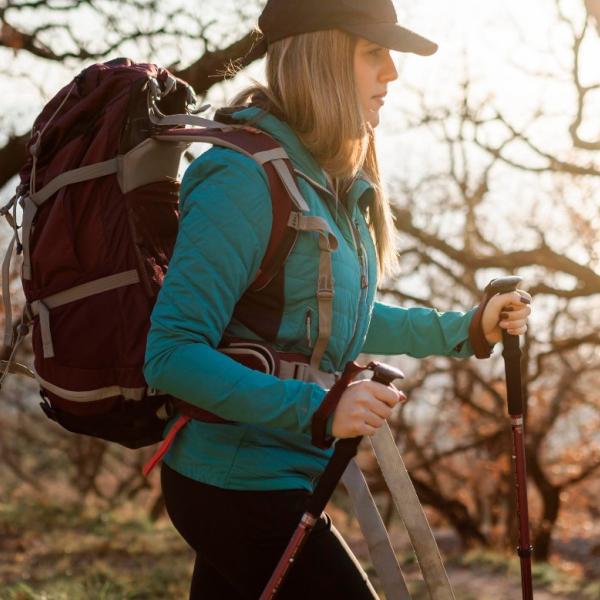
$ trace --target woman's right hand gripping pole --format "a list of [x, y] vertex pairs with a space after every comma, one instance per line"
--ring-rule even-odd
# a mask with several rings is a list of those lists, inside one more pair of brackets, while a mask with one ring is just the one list
[[392, 385], [386, 385], [370, 380], [359, 380], [349, 384], [346, 390], [342, 394], [333, 416], [332, 429], [332, 435], [336, 438], [349, 438], [366, 435], [372, 436], [384, 423], [390, 416], [393, 410], [398, 404], [406, 401], [405, 394]]

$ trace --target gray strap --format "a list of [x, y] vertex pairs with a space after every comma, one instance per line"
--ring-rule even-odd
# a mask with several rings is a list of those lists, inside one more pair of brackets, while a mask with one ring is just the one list
[[321, 217], [303, 215], [302, 213], [292, 212], [288, 222], [290, 227], [303, 231], [319, 232], [319, 241], [320, 255], [317, 288], [318, 310], [318, 336], [311, 356], [310, 365], [315, 369], [319, 369], [321, 361], [324, 355], [331, 336], [333, 315], [334, 282], [331, 253], [338, 249], [338, 240], [332, 232], [327, 222]]
[[156, 117], [150, 110], [149, 114], [151, 121], [156, 124], [162, 126], [183, 126], [187, 125], [194, 126], [199, 126], [212, 129], [230, 130], [232, 126], [221, 123], [195, 115], [187, 115], [183, 114], [173, 115], [167, 115], [160, 117]]
[[92, 179], [112, 174], [117, 172], [118, 166], [117, 157], [106, 161], [85, 166], [64, 172], [53, 179], [40, 190], [31, 195], [31, 198], [38, 207], [61, 188], [69, 184], [78, 183]]
[[254, 159], [262, 165], [268, 162], [276, 160], [284, 160], [289, 159], [289, 157], [285, 150], [281, 146], [273, 149], [265, 151], [258, 152], [253, 155]]
[[118, 158], [112, 159], [64, 172], [56, 177], [39, 191], [23, 198], [23, 279], [31, 280], [30, 244], [31, 228], [37, 209], [49, 198], [64, 186], [116, 173], [118, 168]]
[[23, 327], [26, 316], [24, 312], [21, 318], [21, 325], [18, 330], [17, 338], [14, 343], [11, 349], [10, 355], [7, 361], [0, 361], [2, 364], [2, 371], [0, 375], [0, 388], [9, 373], [18, 373], [27, 375], [31, 373], [28, 368], [15, 362], [15, 357], [17, 353], [18, 349], [26, 334]]
[[317, 232], [328, 237], [328, 243], [331, 250], [337, 250], [338, 242], [330, 227], [328, 222], [323, 217], [304, 215], [298, 212], [292, 212], [289, 218], [288, 225], [293, 228], [302, 231], [310, 231]]
[[[157, 135], [153, 138], [160, 141], [177, 142], [185, 142], [189, 144], [194, 142], [211, 143], [217, 146], [225, 147], [233, 149], [255, 160], [262, 165], [267, 162], [271, 162], [284, 186], [298, 209], [307, 213], [310, 209], [302, 195], [290, 170], [284, 161], [288, 156], [283, 149], [276, 149], [257, 153], [253, 155], [233, 143], [225, 141], [221, 139], [207, 135], [172, 135]], [[233, 127], [229, 126], [227, 128], [231, 129]], [[227, 129], [224, 125], [222, 128]]]
[[[134, 269], [129, 271], [124, 272], [102, 278], [85, 283], [47, 297], [43, 299], [43, 303], [50, 309], [94, 295], [122, 287], [138, 283], [140, 280], [137, 270]], [[37, 314], [36, 308], [38, 300], [31, 304], [33, 314]]]
[[71, 401], [82, 402], [91, 402], [120, 395], [129, 400], [133, 400], [137, 401], [142, 400], [145, 396], [147, 387], [133, 388], [127, 388], [116, 385], [90, 390], [80, 391], [75, 391], [61, 388], [45, 380], [34, 371], [34, 375], [40, 386], [58, 396]]
[[301, 193], [291, 172], [285, 162], [281, 159], [272, 160], [272, 164], [289, 194], [299, 210], [305, 212], [309, 212], [309, 207]]
[[0, 371], [14, 374], [23, 375], [35, 379], [35, 375], [33, 371], [28, 367], [20, 363], [14, 361], [10, 361], [0, 360]]
[[323, 186], [300, 170], [296, 168], [294, 170], [295, 174], [301, 177], [306, 181], [319, 190], [331, 197], [334, 196], [333, 192], [329, 189], [327, 187]]
[[279, 367], [278, 377], [283, 380], [289, 379], [293, 379], [316, 384], [325, 389], [330, 389], [341, 376], [340, 372], [331, 373], [316, 369], [306, 363], [290, 361], [280, 360]]
[[8, 348], [12, 346], [13, 340], [12, 317], [12, 310], [10, 294], [10, 266], [14, 249], [14, 245], [17, 238], [16, 232], [15, 233], [7, 249], [2, 266], [2, 287], [4, 311], [5, 316], [4, 331], [4, 346]]
[[387, 600], [410, 600], [410, 595], [399, 564], [383, 522], [365, 479], [355, 460], [351, 460], [342, 477], [342, 482], [350, 495], [361, 530], [368, 546], [371, 559], [382, 584]]
[[456, 600], [449, 581], [434, 537], [428, 523], [424, 512], [388, 424], [384, 423], [370, 439], [383, 475], [391, 494], [398, 512], [407, 530], [417, 557], [431, 600]]
[[35, 314], [39, 315], [39, 322], [41, 334], [44, 358], [52, 358], [55, 356], [50, 326], [50, 315], [48, 307], [43, 301], [35, 301], [32, 305], [32, 309], [35, 304]]
[[126, 272], [119, 273], [82, 284], [31, 303], [31, 310], [34, 315], [39, 315], [40, 321], [40, 327], [43, 345], [44, 358], [50, 358], [54, 356], [54, 352], [50, 324], [50, 315], [49, 310], [94, 295], [129, 285], [139, 283], [139, 276], [136, 270], [131, 270]]
[[27, 280], [31, 279], [30, 241], [32, 224], [36, 214], [38, 207], [27, 194], [23, 199], [23, 209], [22, 234], [23, 256], [22, 273], [23, 279]]
[[321, 249], [319, 264], [319, 273], [317, 287], [318, 313], [318, 335], [311, 357], [311, 366], [318, 369], [328, 345], [332, 330], [333, 312], [334, 285], [332, 271], [332, 265], [331, 252]]

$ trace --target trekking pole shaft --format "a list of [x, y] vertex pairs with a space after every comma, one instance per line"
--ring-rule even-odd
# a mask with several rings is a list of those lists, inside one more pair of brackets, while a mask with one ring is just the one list
[[325, 507], [350, 461], [356, 454], [361, 437], [341, 439], [336, 443], [334, 453], [320, 479], [313, 493], [309, 499], [306, 511], [303, 515], [273, 573], [260, 597], [260, 600], [268, 600], [275, 597], [312, 529]]
[[508, 411], [511, 416], [523, 415], [521, 367], [521, 353], [518, 336], [512, 335], [503, 330], [503, 350], [502, 354], [504, 359], [505, 367], [507, 394]]
[[306, 512], [317, 518], [318, 518], [325, 508], [345, 470], [350, 461], [355, 456], [362, 437], [358, 437], [342, 439], [336, 442], [334, 453], [320, 479], [308, 503]]
[[505, 365], [508, 409], [511, 419], [511, 424], [513, 439], [513, 465], [515, 477], [516, 497], [519, 531], [519, 541], [517, 550], [519, 555], [521, 568], [522, 600], [532, 600], [533, 596], [531, 568], [531, 557], [532, 549], [530, 539], [527, 488], [527, 480], [524, 435], [524, 426], [521, 372], [520, 366], [521, 356], [518, 337], [503, 331], [503, 354]]
[[275, 597], [286, 577], [288, 572], [293, 565], [297, 557], [308, 537], [317, 519], [307, 512], [302, 517], [274, 571], [262, 593], [259, 600], [269, 600]]
[[[362, 435], [357, 437], [341, 439], [336, 442], [334, 452], [318, 482], [316, 487], [308, 502], [306, 511], [303, 515], [272, 575], [258, 600], [269, 600], [275, 597], [294, 563], [297, 556], [307, 539], [314, 525], [319, 518], [349, 463], [356, 454]], [[373, 381], [389, 386], [394, 379], [404, 377], [401, 371], [383, 364], [375, 363], [370, 363], [369, 367], [374, 371]]]
[[521, 571], [522, 593], [523, 600], [532, 600], [533, 596], [531, 568], [531, 558], [532, 548], [530, 540], [527, 489], [527, 481], [524, 442], [523, 417], [511, 417], [514, 450], [513, 459], [515, 475], [516, 499], [519, 527], [519, 542], [517, 550], [520, 559]]

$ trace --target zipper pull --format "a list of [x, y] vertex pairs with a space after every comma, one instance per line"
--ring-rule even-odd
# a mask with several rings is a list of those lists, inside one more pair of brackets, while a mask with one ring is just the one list
[[362, 289], [368, 287], [368, 278], [366, 272], [367, 268], [366, 259], [366, 254], [361, 240], [357, 249], [357, 253], [359, 258], [360, 264], [361, 276], [360, 280]]
[[305, 315], [306, 336], [306, 340], [308, 348], [312, 348], [312, 337], [311, 333], [312, 313], [312, 309], [308, 308]]

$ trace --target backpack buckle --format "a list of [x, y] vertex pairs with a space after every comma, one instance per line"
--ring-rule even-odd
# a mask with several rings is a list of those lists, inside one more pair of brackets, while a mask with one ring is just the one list
[[321, 288], [317, 290], [317, 297], [318, 299], [329, 300], [333, 299], [334, 295], [334, 290], [330, 288]]
[[299, 230], [301, 221], [302, 214], [303, 213], [295, 211], [291, 211], [290, 214], [288, 221], [288, 226], [294, 229]]
[[58, 423], [58, 418], [56, 410], [52, 406], [45, 395], [42, 389], [39, 392], [41, 399], [42, 397], [42, 402], [40, 402], [40, 406], [48, 418]]

